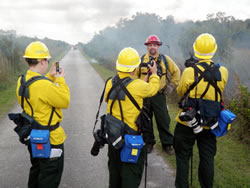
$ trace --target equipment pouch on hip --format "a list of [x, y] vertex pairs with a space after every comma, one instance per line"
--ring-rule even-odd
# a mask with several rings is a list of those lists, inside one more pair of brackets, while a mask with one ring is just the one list
[[212, 130], [210, 131], [218, 137], [220, 137], [224, 135], [228, 132], [228, 128], [229, 124], [231, 124], [234, 120], [236, 117], [236, 115], [231, 112], [231, 111], [227, 109], [220, 112], [219, 120], [218, 118], [219, 125], [217, 129]]
[[139, 130], [139, 132], [143, 133], [142, 134], [144, 133], [151, 132], [152, 126], [152, 120], [149, 113], [151, 112], [146, 111], [149, 109], [146, 109], [143, 105], [143, 107], [141, 111], [136, 120], [136, 124]]
[[32, 151], [32, 157], [35, 158], [49, 158], [50, 156], [51, 151], [50, 136], [50, 131], [48, 130], [44, 130], [32, 129], [30, 136], [30, 140]]
[[32, 126], [30, 122], [23, 116], [23, 113], [9, 113], [8, 116], [10, 120], [14, 121], [15, 125], [16, 123], [16, 128], [15, 126], [14, 131], [18, 134], [20, 142], [23, 144], [28, 144], [29, 142], [29, 136], [31, 132]]
[[122, 149], [121, 148], [120, 157], [122, 162], [131, 163], [137, 163], [137, 161], [140, 155], [141, 150], [143, 147], [144, 143], [143, 139], [141, 135], [132, 135], [126, 134], [124, 137], [124, 141], [125, 143]]
[[126, 124], [122, 121], [109, 114], [107, 114], [105, 120], [105, 122], [104, 129], [108, 136], [107, 140], [108, 144], [112, 144], [115, 149], [120, 149], [123, 145], [122, 138], [124, 134], [124, 124]]
[[201, 99], [197, 99], [198, 103], [198, 108], [200, 112], [201, 117], [203, 120], [203, 125], [211, 127], [217, 122], [220, 115], [220, 113], [222, 110], [222, 106], [220, 102], [213, 101], [209, 100]]

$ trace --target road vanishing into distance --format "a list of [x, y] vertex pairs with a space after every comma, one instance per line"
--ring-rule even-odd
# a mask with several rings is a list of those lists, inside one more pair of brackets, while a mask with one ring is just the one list
[[[65, 153], [64, 170], [60, 186], [60, 188], [108, 188], [107, 146], [100, 150], [99, 156], [94, 157], [90, 155], [90, 150], [93, 144], [94, 140], [92, 133], [96, 113], [99, 103], [100, 96], [104, 86], [104, 82], [98, 74], [78, 50], [70, 50], [66, 56], [60, 62], [61, 66], [64, 67], [66, 74], [66, 81], [70, 89], [71, 95], [70, 107], [64, 111], [64, 118], [61, 125], [65, 130], [67, 137], [65, 144]], [[0, 132], [0, 188], [23, 188], [27, 187], [28, 176], [30, 165], [29, 156], [26, 147], [19, 142], [17, 134], [12, 130], [15, 126], [13, 122], [8, 119], [7, 115], [0, 120], [1, 131]], [[174, 187], [174, 171], [170, 169], [161, 156], [160, 157], [155, 150], [148, 156], [148, 165], [147, 188], [170, 188]], [[17, 104], [10, 112], [20, 112], [21, 108]], [[100, 114], [105, 113], [106, 103], [102, 107]], [[143, 176], [140, 188], [144, 188], [144, 174]]]

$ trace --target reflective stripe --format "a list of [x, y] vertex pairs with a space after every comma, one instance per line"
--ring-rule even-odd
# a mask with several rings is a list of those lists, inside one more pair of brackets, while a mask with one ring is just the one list
[[194, 50], [195, 53], [201, 56], [212, 56], [216, 53], [215, 52], [206, 54], [200, 53]]
[[124, 65], [120, 64], [117, 62], [116, 61], [116, 65], [121, 67], [130, 68], [137, 68], [139, 66], [139, 62], [137, 65]]
[[112, 144], [114, 146], [120, 141], [122, 140], [122, 137], [121, 136], [117, 138]]
[[212, 129], [212, 130], [218, 126], [218, 120], [214, 125], [209, 128]]

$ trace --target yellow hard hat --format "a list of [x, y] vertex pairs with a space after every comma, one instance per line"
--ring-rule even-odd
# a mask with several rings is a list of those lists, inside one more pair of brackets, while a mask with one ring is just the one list
[[31, 42], [27, 47], [25, 51], [25, 53], [23, 57], [25, 58], [34, 59], [47, 59], [51, 58], [49, 51], [46, 45], [43, 43], [39, 41], [34, 41], [36, 42]]
[[217, 46], [215, 38], [210, 34], [206, 33], [202, 33], [204, 34], [199, 35], [196, 39], [193, 45], [193, 48], [195, 56], [200, 59], [211, 59], [214, 55], [217, 49]]
[[134, 69], [138, 67], [141, 61], [140, 57], [137, 51], [134, 49], [130, 47], [128, 47], [123, 49], [122, 49], [119, 54], [116, 63], [116, 68], [118, 71], [125, 72], [133, 72]]

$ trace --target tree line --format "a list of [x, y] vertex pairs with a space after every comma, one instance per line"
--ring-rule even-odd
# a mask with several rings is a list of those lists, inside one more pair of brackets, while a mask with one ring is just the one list
[[83, 49], [86, 54], [100, 62], [105, 66], [109, 68], [114, 68], [115, 61], [120, 50], [125, 47], [130, 46], [136, 49], [141, 55], [146, 52], [146, 47], [143, 45], [146, 39], [150, 34], [154, 34], [158, 35], [163, 44], [160, 48], [160, 52], [171, 56], [182, 69], [183, 69], [184, 60], [188, 58], [194, 41], [199, 34], [206, 32], [213, 34], [217, 40], [218, 50], [214, 58], [215, 62], [220, 62], [228, 68], [232, 74], [236, 73], [239, 74], [241, 81], [248, 86], [249, 82], [250, 76], [247, 70], [250, 70], [250, 65], [249, 61], [250, 57], [250, 18], [244, 21], [235, 19], [232, 15], [227, 17], [225, 13], [219, 12], [215, 14], [208, 14], [206, 20], [202, 21], [187, 21], [180, 23], [176, 22], [173, 16], [170, 16], [163, 18], [155, 14], [143, 13], [138, 13], [130, 18], [124, 18], [114, 25], [106, 28], [98, 33], [95, 34], [91, 41], [86, 44], [79, 43], [78, 46]]

